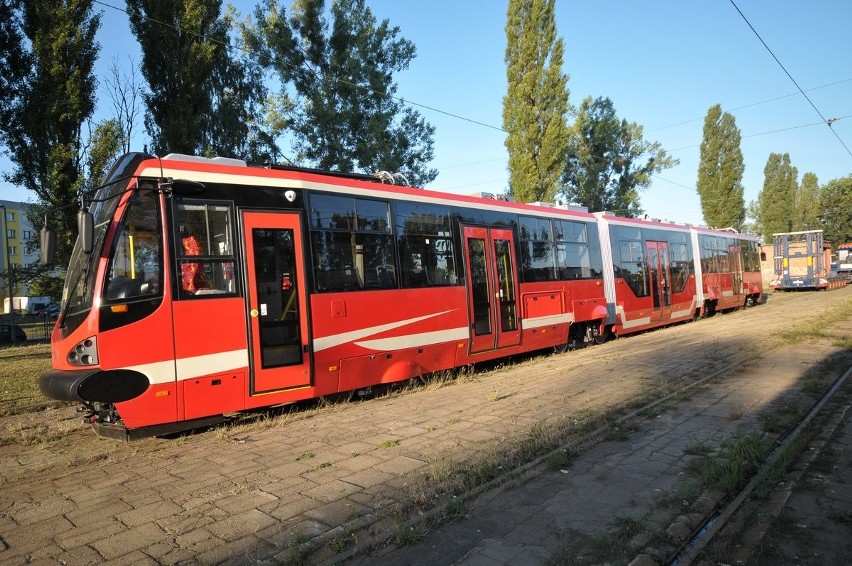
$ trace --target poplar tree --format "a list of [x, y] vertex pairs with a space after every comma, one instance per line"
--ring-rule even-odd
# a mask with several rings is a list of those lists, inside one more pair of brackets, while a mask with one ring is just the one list
[[801, 230], [816, 230], [821, 228], [822, 224], [819, 218], [821, 213], [820, 202], [820, 189], [817, 176], [813, 172], [808, 172], [803, 175], [802, 180], [796, 195], [796, 217], [797, 225], [794, 229]]
[[745, 220], [744, 189], [742, 183], [744, 168], [742, 152], [740, 147], [741, 135], [732, 115], [722, 111], [720, 104], [709, 107], [704, 123], [703, 138], [700, 150], [700, 158], [696, 188], [700, 198], [703, 216], [707, 225], [720, 228], [732, 227], [740, 230]]
[[554, 10], [555, 0], [509, 0], [507, 13], [505, 62], [507, 66], [508, 89], [503, 101], [503, 127], [508, 133], [505, 144], [508, 151], [509, 191], [515, 200], [523, 202], [553, 201], [561, 187], [560, 178], [565, 168], [569, 131], [566, 120], [569, 109], [568, 75], [562, 72], [564, 49], [563, 40], [557, 37]]
[[131, 30], [138, 40], [142, 51], [142, 74], [149, 89], [143, 96], [146, 108], [145, 127], [152, 140], [152, 151], [157, 155], [172, 152], [264, 160], [274, 150], [266, 142], [262, 125], [257, 118], [266, 92], [261, 72], [233, 43], [231, 36], [233, 14], [224, 17], [221, 12], [222, 0], [126, 0]]
[[394, 76], [407, 68], [416, 55], [415, 44], [400, 36], [400, 28], [386, 20], [378, 21], [363, 0], [335, 0], [331, 2], [327, 20], [324, 0], [302, 0], [295, 3], [289, 16], [278, 0], [268, 0], [255, 10], [256, 26], [245, 28], [248, 43], [260, 63], [275, 71], [282, 83], [282, 91], [277, 99], [275, 116], [292, 137], [298, 161], [306, 161], [319, 168], [347, 172], [375, 173], [381, 171], [400, 173], [413, 185], [423, 186], [437, 177], [437, 170], [427, 167], [434, 155], [433, 144], [434, 128], [417, 112], [396, 96], [397, 86]]
[[759, 224], [763, 232], [764, 242], [772, 242], [772, 234], [794, 231], [795, 220], [797, 181], [798, 170], [791, 165], [789, 154], [770, 153], [764, 171], [764, 181], [763, 188], [758, 196], [759, 216]]
[[0, 59], [3, 71], [0, 75], [0, 142], [6, 149], [13, 167], [3, 176], [8, 182], [34, 192], [38, 199], [29, 217], [37, 228], [44, 222], [44, 212], [51, 212], [51, 223], [57, 233], [56, 263], [67, 262], [76, 231], [77, 193], [83, 187], [85, 151], [81, 128], [94, 113], [97, 83], [93, 71], [100, 47], [94, 38], [100, 25], [100, 16], [93, 13], [93, 0], [0, 0]]
[[825, 239], [836, 246], [843, 243], [852, 242], [852, 195], [852, 175], [832, 180], [821, 187], [820, 194], [820, 206], [821, 212], [820, 217], [823, 225]]
[[652, 175], [678, 163], [676, 159], [671, 158], [659, 143], [644, 140], [642, 126], [618, 117], [611, 99], [599, 97], [595, 99], [588, 97], [582, 103], [572, 129], [567, 160], [563, 177], [564, 187], [562, 194], [571, 202], [579, 203], [594, 211], [612, 211], [622, 216], [635, 217], [643, 212], [639, 200], [639, 192], [650, 184]]

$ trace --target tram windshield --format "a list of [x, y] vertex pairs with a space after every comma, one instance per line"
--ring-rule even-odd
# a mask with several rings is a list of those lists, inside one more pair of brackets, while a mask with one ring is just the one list
[[92, 308], [94, 301], [94, 286], [98, 261], [102, 255], [106, 235], [119, 203], [121, 194], [134, 179], [125, 177], [128, 164], [123, 162], [138, 155], [130, 154], [114, 166], [104, 185], [97, 190], [91, 200], [92, 204], [89, 209], [93, 217], [94, 232], [92, 253], [86, 254], [82, 251], [80, 238], [75, 242], [66, 275], [61, 305], [60, 328], [63, 335], [67, 335], [79, 326], [85, 320]]

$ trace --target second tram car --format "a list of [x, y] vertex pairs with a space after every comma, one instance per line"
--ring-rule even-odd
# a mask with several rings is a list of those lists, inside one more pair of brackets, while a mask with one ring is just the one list
[[296, 168], [252, 167], [239, 160], [128, 154], [115, 164], [105, 184], [93, 195], [68, 267], [60, 314], [51, 336], [53, 369], [42, 375], [39, 386], [47, 397], [80, 402], [90, 411], [87, 419], [99, 434], [124, 438], [164, 433], [204, 425], [232, 413], [365, 388], [477, 362], [545, 348], [565, 348], [758, 302], [763, 292], [754, 237], [679, 224], [621, 218], [605, 213], [454, 195], [382, 183], [377, 176], [336, 174]]

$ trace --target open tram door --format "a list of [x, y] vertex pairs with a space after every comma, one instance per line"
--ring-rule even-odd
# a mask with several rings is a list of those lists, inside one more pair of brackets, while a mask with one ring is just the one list
[[651, 321], [668, 320], [671, 315], [671, 268], [667, 242], [647, 241], [646, 245], [650, 286], [653, 305]]
[[252, 370], [251, 393], [255, 394], [310, 385], [311, 373], [303, 249], [299, 213], [273, 213], [243, 212], [243, 232], [246, 253], [250, 356]]
[[465, 226], [463, 230], [466, 265], [471, 344], [470, 353], [480, 352], [520, 344], [520, 330], [517, 312], [517, 271], [515, 259], [515, 247], [513, 231], [506, 229]]

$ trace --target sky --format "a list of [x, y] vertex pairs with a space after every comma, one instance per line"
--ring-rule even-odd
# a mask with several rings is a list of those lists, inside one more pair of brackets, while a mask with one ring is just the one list
[[[709, 107], [717, 103], [734, 116], [742, 135], [741, 147], [746, 167], [743, 179], [745, 204], [757, 199], [764, 177], [763, 170], [770, 153], [788, 153], [801, 178], [806, 171], [816, 174], [821, 184], [852, 174], [852, 35], [848, 31], [852, 8], [850, 0], [734, 0], [614, 0], [556, 0], [556, 32], [565, 42], [563, 70], [568, 75], [569, 103], [578, 107], [585, 97], [610, 97], [619, 117], [643, 126], [646, 140], [656, 141], [681, 163], [656, 175], [650, 187], [640, 193], [641, 205], [651, 217], [703, 225], [699, 198], [695, 189], [704, 117]], [[417, 55], [408, 68], [397, 75], [398, 95], [412, 105], [436, 129], [434, 140], [435, 159], [430, 165], [440, 173], [426, 188], [458, 194], [505, 193], [508, 182], [507, 158], [502, 127], [502, 100], [507, 90], [504, 57], [507, 1], [487, 0], [365, 0], [376, 17], [400, 28], [400, 35], [416, 45]], [[96, 73], [102, 78], [114, 59], [125, 65], [142, 59], [134, 37], [129, 32], [126, 14], [109, 6], [124, 6], [120, 0], [95, 4], [104, 16], [98, 38], [102, 50]], [[0, 181], [0, 199], [33, 201], [33, 194]], [[251, 12], [256, 1], [232, 1], [241, 14]], [[108, 117], [109, 104], [103, 91], [97, 118]], [[0, 157], [0, 171], [8, 171], [9, 160]], [[141, 135], [133, 148], [140, 151], [146, 140]]]

